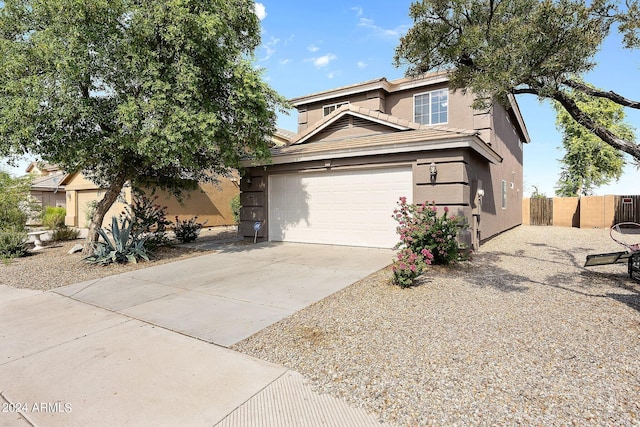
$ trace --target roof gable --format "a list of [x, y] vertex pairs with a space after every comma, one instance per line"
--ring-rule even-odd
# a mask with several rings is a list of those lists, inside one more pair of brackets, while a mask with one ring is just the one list
[[414, 130], [433, 129], [465, 135], [476, 135], [478, 132], [437, 126], [424, 125], [372, 110], [350, 104], [345, 104], [328, 115], [324, 119], [310, 127], [300, 134], [292, 141], [292, 145], [309, 143], [361, 136]]

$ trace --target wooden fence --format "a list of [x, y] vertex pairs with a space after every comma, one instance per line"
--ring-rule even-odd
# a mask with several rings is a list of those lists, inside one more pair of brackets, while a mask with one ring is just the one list
[[586, 228], [607, 228], [617, 223], [624, 222], [633, 222], [640, 223], [640, 195], [632, 196], [584, 196], [580, 198], [543, 198], [523, 199], [523, 224], [546, 226], [550, 225], [579, 227]]
[[629, 222], [633, 222], [640, 223], [640, 194], [635, 196], [616, 196], [615, 203], [615, 210], [614, 223]]
[[534, 198], [530, 200], [530, 225], [534, 225], [545, 226], [553, 225], [553, 198]]

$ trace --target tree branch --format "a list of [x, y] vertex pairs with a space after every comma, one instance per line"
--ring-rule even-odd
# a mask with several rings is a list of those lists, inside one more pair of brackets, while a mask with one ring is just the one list
[[607, 128], [597, 124], [591, 117], [580, 109], [573, 99], [569, 97], [561, 91], [558, 91], [553, 94], [553, 98], [560, 103], [571, 116], [575, 120], [593, 133], [606, 143], [616, 149], [624, 152], [630, 155], [636, 159], [640, 159], [640, 146], [632, 142], [622, 139], [617, 136]]
[[513, 94], [531, 94], [548, 98], [553, 99], [560, 103], [565, 110], [569, 113], [574, 120], [592, 132], [604, 142], [616, 149], [624, 152], [630, 155], [637, 160], [640, 160], [640, 145], [634, 143], [620, 138], [608, 129], [596, 123], [590, 116], [580, 109], [574, 100], [561, 91], [557, 91], [550, 95], [542, 95], [536, 88], [527, 87], [513, 90]]
[[561, 82], [575, 90], [579, 91], [591, 96], [605, 98], [625, 107], [640, 109], [640, 101], [634, 101], [626, 98], [612, 91], [603, 91], [580, 82], [570, 79], [565, 79]]

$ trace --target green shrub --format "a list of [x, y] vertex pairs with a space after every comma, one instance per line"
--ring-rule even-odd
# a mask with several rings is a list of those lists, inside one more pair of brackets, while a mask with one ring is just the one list
[[0, 230], [0, 258], [5, 259], [25, 256], [27, 252], [26, 244], [28, 239], [27, 232], [23, 230]]
[[206, 223], [197, 223], [197, 216], [191, 218], [186, 220], [179, 220], [178, 215], [174, 218], [176, 222], [174, 230], [176, 239], [182, 243], [186, 243], [195, 241], [198, 237], [201, 229]]
[[240, 212], [241, 208], [240, 195], [238, 195], [231, 199], [230, 204], [234, 222], [235, 224], [239, 224], [240, 220]]
[[0, 230], [23, 230], [30, 215], [39, 213], [40, 206], [30, 196], [31, 177], [14, 178], [8, 173], [0, 170]]
[[66, 209], [63, 207], [57, 207], [47, 206], [43, 214], [42, 219], [42, 223], [45, 228], [51, 230], [55, 230], [65, 227], [65, 223]]
[[145, 245], [147, 237], [132, 233], [133, 224], [128, 218], [124, 218], [119, 221], [115, 215], [112, 219], [112, 224], [109, 230], [112, 235], [111, 240], [103, 228], [98, 228], [98, 232], [103, 241], [99, 241], [94, 244], [94, 254], [83, 259], [90, 264], [96, 264], [107, 265], [113, 263], [137, 263], [139, 259], [149, 260], [149, 253]]
[[65, 241], [78, 239], [80, 233], [77, 229], [64, 226], [53, 231], [51, 239], [53, 241]]

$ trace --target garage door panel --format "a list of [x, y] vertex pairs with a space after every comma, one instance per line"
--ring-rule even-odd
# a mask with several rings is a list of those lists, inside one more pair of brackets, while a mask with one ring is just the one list
[[273, 175], [269, 177], [269, 235], [271, 240], [381, 247], [392, 247], [397, 241], [395, 230], [396, 224], [391, 217], [399, 196], [406, 196], [410, 201], [412, 193], [412, 173], [409, 167], [345, 171], [330, 171], [285, 175]]

